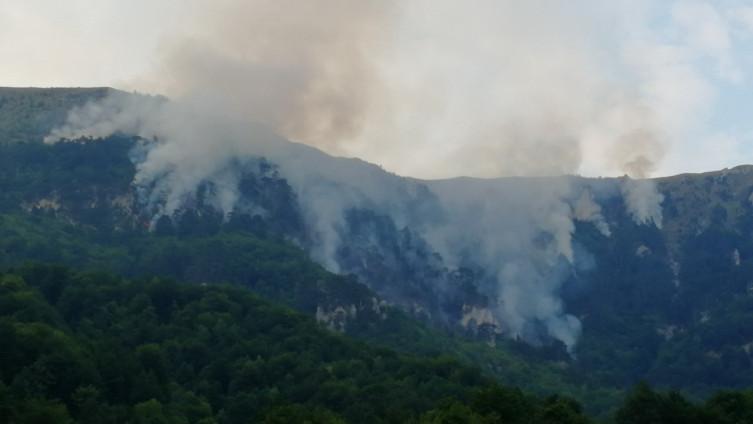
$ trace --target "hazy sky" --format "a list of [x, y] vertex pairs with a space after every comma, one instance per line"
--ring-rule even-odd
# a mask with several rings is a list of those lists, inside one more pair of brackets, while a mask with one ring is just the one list
[[[178, 80], [186, 77], [196, 84], [213, 80], [178, 67], [196, 68], [221, 56], [206, 72], [219, 79], [231, 64], [236, 85], [283, 80], [257, 77], [260, 69], [320, 72], [304, 81], [308, 91], [278, 101], [307, 99], [316, 109], [326, 97], [333, 114], [359, 107], [347, 123], [348, 132], [312, 131], [308, 122], [320, 116], [296, 110], [304, 118], [293, 122], [278, 121], [287, 111], [268, 117], [284, 134], [337, 154], [362, 157], [402, 174], [431, 177], [467, 174], [483, 176], [569, 172], [595, 175], [628, 173], [633, 163], [643, 155], [654, 164], [653, 175], [710, 170], [753, 161], [753, 1], [728, 0], [710, 1], [537, 1], [525, 2], [480, 0], [476, 2], [413, 0], [392, 3], [392, 7], [355, 7], [343, 0], [323, 0], [320, 8], [293, 1], [280, 9], [268, 1], [128, 0], [3, 0], [0, 4], [0, 86], [108, 86], [179, 96], [187, 84]], [[367, 60], [337, 62], [355, 49], [338, 41], [357, 33], [357, 52], [373, 51]], [[335, 91], [360, 96], [358, 105], [337, 98], [339, 110], [331, 105], [333, 89], [341, 77], [349, 80]], [[321, 43], [338, 44], [337, 50], [325, 50]], [[299, 58], [322, 54], [319, 61]], [[287, 51], [296, 58], [279, 59]], [[232, 90], [219, 93], [232, 96]]]

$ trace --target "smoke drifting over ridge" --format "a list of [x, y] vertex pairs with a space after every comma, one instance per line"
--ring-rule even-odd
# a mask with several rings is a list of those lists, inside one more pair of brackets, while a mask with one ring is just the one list
[[[559, 175], [579, 172], [588, 151], [605, 151], [595, 161], [606, 165], [596, 167], [602, 172], [625, 173], [634, 178], [646, 178], [663, 156], [666, 135], [660, 133], [653, 106], [663, 100], [648, 89], [655, 83], [651, 76], [622, 60], [621, 69], [610, 69], [601, 58], [611, 46], [594, 41], [595, 24], [584, 11], [595, 6], [589, 2], [567, 5], [541, 1], [527, 2], [481, 0], [471, 7], [450, 1], [415, 0], [410, 2], [330, 0], [311, 2], [253, 0], [216, 2], [201, 7], [200, 20], [189, 25], [200, 30], [167, 42], [154, 72], [142, 81], [155, 92], [164, 92], [174, 99], [197, 97], [241, 118], [256, 120], [290, 139], [319, 147], [330, 153], [354, 156], [384, 164], [391, 170], [415, 176], [452, 176]], [[648, 183], [640, 183], [642, 190], [635, 191], [628, 183], [626, 201], [637, 222], [653, 221], [657, 207], [645, 204], [658, 198]], [[632, 77], [616, 80], [608, 75], [620, 72]]]
[[[198, 5], [197, 19], [186, 22], [187, 32], [166, 40], [153, 72], [134, 82], [135, 88], [167, 95], [174, 100], [198, 96], [205, 102], [215, 102], [227, 112], [263, 123], [290, 139], [319, 147], [330, 153], [361, 157], [404, 175], [423, 177], [534, 175], [557, 175], [579, 172], [582, 162], [596, 153], [600, 173], [623, 173], [628, 169], [612, 160], [613, 151], [630, 151], [656, 164], [664, 152], [646, 145], [663, 142], [653, 108], [659, 103], [649, 89], [655, 81], [641, 69], [622, 60], [605, 60], [613, 45], [594, 36], [596, 24], [587, 9], [597, 7], [588, 1], [569, 4], [541, 1], [525, 2], [481, 0], [470, 6], [450, 1], [413, 0], [409, 2], [324, 0], [315, 2], [226, 0]], [[404, 160], [405, 153], [425, 160]], [[634, 135], [643, 134], [649, 142], [639, 141]]]
[[[371, 166], [328, 157], [280, 139], [274, 133], [336, 153], [360, 156], [412, 174], [434, 176], [471, 174], [481, 176], [569, 174], [598, 162], [603, 170], [628, 174], [621, 187], [626, 206], [636, 223], [661, 225], [661, 197], [651, 181], [643, 180], [662, 156], [666, 136], [657, 130], [663, 119], [654, 113], [654, 101], [641, 76], [624, 83], [608, 77], [612, 72], [633, 74], [629, 65], [614, 71], [601, 62], [602, 49], [588, 34], [593, 23], [579, 16], [580, 8], [546, 2], [478, 1], [472, 8], [457, 2], [417, 0], [411, 2], [330, 0], [307, 2], [254, 0], [213, 2], [203, 5], [191, 33], [167, 41], [153, 73], [143, 77], [137, 86], [168, 95], [171, 100], [115, 96], [72, 112], [67, 124], [53, 131], [48, 141], [123, 132], [158, 140], [137, 161], [136, 181], [156, 216], [175, 213], [202, 181], [214, 181], [220, 189], [216, 207], [229, 214], [238, 202], [238, 177], [226, 165], [239, 158], [263, 156], [278, 164], [298, 195], [313, 242], [312, 255], [331, 270], [340, 271], [336, 252], [343, 243], [344, 213], [352, 208], [367, 208], [391, 217], [399, 228], [413, 228], [452, 266], [462, 266], [470, 257], [485, 268], [491, 282], [481, 290], [495, 300], [493, 311], [507, 333], [536, 340], [539, 329], [573, 349], [581, 329], [578, 319], [566, 313], [558, 294], [568, 270], [576, 261], [571, 239], [575, 220], [593, 223], [604, 236], [611, 234], [591, 193], [564, 179], [545, 186], [520, 180], [516, 188], [491, 180], [472, 187], [456, 182], [425, 182], [403, 179]], [[411, 208], [417, 187], [425, 184], [438, 200], [442, 220], [428, 223]]]

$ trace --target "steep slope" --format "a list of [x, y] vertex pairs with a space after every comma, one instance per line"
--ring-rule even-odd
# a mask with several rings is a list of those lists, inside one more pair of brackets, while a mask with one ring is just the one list
[[552, 408], [567, 409], [561, 413], [587, 422], [574, 402], [543, 401], [495, 385], [476, 370], [447, 359], [407, 356], [353, 342], [321, 329], [309, 318], [270, 304], [237, 287], [181, 284], [166, 280], [128, 281], [108, 274], [74, 273], [62, 267], [28, 266], [0, 276], [0, 333], [4, 341], [0, 348], [0, 418], [4, 422], [71, 422], [71, 414], [80, 423], [131, 422], [206, 423], [288, 422], [353, 423], [412, 422], [449, 396], [457, 401], [467, 401], [476, 390], [486, 388], [487, 397], [494, 396], [496, 409], [522, 417], [549, 415]]
[[82, 106], [87, 102], [101, 100], [116, 90], [108, 88], [20, 88], [0, 87], [0, 143], [39, 142], [54, 128], [65, 123], [68, 113], [73, 107]]
[[[324, 327], [401, 351], [431, 354], [447, 353], [482, 367], [486, 373], [511, 384], [521, 385], [542, 393], [567, 392], [582, 398], [587, 394], [570, 383], [566, 371], [546, 361], [539, 362], [523, 359], [528, 355], [513, 354], [507, 345], [494, 348], [445, 335], [420, 324], [350, 276], [333, 275], [309, 260], [304, 251], [279, 238], [280, 228], [295, 228], [285, 214], [295, 217], [293, 205], [286, 202], [289, 190], [283, 180], [276, 178], [270, 165], [262, 166], [267, 177], [246, 178], [259, 183], [252, 193], [261, 197], [264, 205], [278, 205], [278, 211], [268, 216], [237, 214], [224, 221], [215, 211], [196, 204], [170, 219], [164, 216], [150, 231], [148, 217], [142, 216], [130, 181], [135, 170], [127, 155], [138, 141], [124, 137], [107, 139], [99, 143], [19, 144], [0, 148], [2, 190], [0, 196], [0, 265], [12, 266], [29, 260], [60, 263], [82, 269], [110, 270], [131, 277], [158, 275], [195, 283], [230, 282], [249, 287], [262, 296], [291, 306], [316, 318]], [[593, 410], [601, 411], [615, 398], [612, 392], [588, 403]]]
[[[196, 243], [185, 237], [221, 237], [196, 249], [201, 255], [161, 260], [185, 265], [204, 255], [213, 259], [169, 272], [188, 280], [249, 280], [243, 272], [228, 271], [235, 255], [249, 247], [231, 240], [240, 233], [261, 234], [293, 242], [330, 271], [352, 275], [371, 289], [355, 300], [318, 304], [322, 297], [300, 293], [293, 296], [312, 300], [305, 310], [338, 327], [351, 316], [373, 318], [385, 301], [437, 327], [495, 344], [512, 337], [540, 347], [526, 354], [559, 360], [569, 371], [598, 384], [624, 386], [642, 379], [703, 394], [716, 387], [740, 386], [751, 380], [751, 336], [748, 331], [750, 245], [753, 181], [749, 168], [639, 181], [623, 178], [592, 179], [576, 177], [422, 180], [403, 178], [359, 160], [330, 157], [310, 147], [292, 143], [254, 125], [235, 127], [236, 123], [220, 121], [194, 128], [202, 139], [232, 140], [223, 147], [195, 146], [200, 140], [183, 130], [184, 141], [173, 141], [174, 133], [153, 134], [133, 122], [165, 119], [183, 123], [181, 112], [149, 108], [112, 116], [95, 113], [93, 119], [119, 135], [77, 143], [12, 145], [3, 150], [1, 205], [13, 227], [37, 214], [90, 232], [97, 243], [122, 247], [130, 236], [160, 238], [166, 252]], [[85, 135], [87, 128], [68, 127], [59, 134]], [[123, 129], [110, 124], [127, 121], [134, 136], [123, 136]], [[155, 269], [144, 263], [131, 262], [121, 268]], [[134, 257], [145, 248], [138, 244], [125, 254]]]
[[[632, 381], [643, 376], [657, 383], [678, 387], [692, 387], [700, 393], [708, 392], [710, 386], [746, 386], [751, 380], [749, 313], [751, 302], [751, 222], [753, 211], [750, 196], [753, 191], [753, 170], [749, 165], [732, 169], [694, 175], [683, 175], [659, 179], [657, 183], [663, 195], [664, 225], [662, 229], [641, 229], [615, 225], [612, 239], [580, 237], [580, 241], [593, 253], [596, 266], [590, 274], [579, 278], [582, 288], [575, 291], [569, 299], [572, 310], [586, 315], [580, 360], [603, 369], [607, 364], [625, 367], [623, 373], [612, 373], [611, 378], [625, 378]], [[620, 223], [619, 206], [605, 207], [605, 215], [610, 222]]]

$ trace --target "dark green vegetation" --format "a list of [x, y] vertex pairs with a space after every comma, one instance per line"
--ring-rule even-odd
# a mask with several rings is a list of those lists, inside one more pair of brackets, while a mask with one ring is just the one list
[[587, 402], [589, 412], [604, 413], [618, 400], [619, 390], [612, 388], [596, 388], [589, 386], [564, 362], [561, 354], [550, 356], [521, 342], [501, 341], [494, 347], [423, 325], [400, 310], [381, 303], [377, 295], [352, 277], [332, 274], [310, 260], [304, 251], [277, 237], [281, 228], [295, 228], [292, 208], [276, 198], [288, 196], [264, 192], [262, 187], [277, 187], [273, 192], [286, 193], [289, 188], [269, 170], [256, 179], [255, 195], [267, 196], [267, 203], [280, 204], [270, 219], [261, 219], [257, 216], [238, 215], [225, 222], [210, 211], [188, 212], [173, 220], [161, 220], [148, 232], [149, 220], [139, 214], [130, 184], [135, 170], [128, 156], [136, 142], [129, 138], [111, 138], [98, 143], [19, 144], [0, 147], [0, 266], [12, 266], [28, 261], [64, 264], [78, 269], [101, 270], [132, 278], [159, 276], [194, 283], [228, 282], [241, 285], [268, 299], [288, 305], [301, 312], [317, 317], [322, 325], [370, 343], [408, 353], [431, 355], [448, 354], [480, 367], [489, 375], [509, 384], [542, 394], [565, 393]]
[[[475, 370], [443, 357], [430, 358], [402, 355], [389, 350], [373, 348], [321, 329], [311, 318], [269, 303], [236, 286], [182, 284], [162, 279], [128, 281], [106, 273], [75, 273], [59, 266], [25, 266], [0, 275], [0, 416], [2, 422], [158, 423], [339, 422], [409, 422], [421, 419], [426, 422], [450, 422], [444, 417], [472, 413], [473, 417], [504, 417], [506, 422], [587, 423], [575, 402], [557, 397], [541, 400], [498, 386]], [[470, 402], [471, 410], [457, 402]]]
[[[464, 363], [475, 364], [502, 381], [542, 393], [566, 392], [579, 398], [588, 399], [592, 411], [603, 411], [616, 401], [616, 391], [582, 388], [568, 381], [574, 381], [565, 368], [545, 360], [524, 359], [525, 355], [512, 353], [512, 348], [524, 350], [525, 344], [502, 344], [495, 348], [430, 328], [412, 319], [398, 309], [382, 305], [375, 308], [375, 294], [349, 277], [331, 274], [309, 260], [302, 250], [273, 239], [260, 237], [248, 232], [222, 231], [210, 236], [184, 236], [143, 234], [118, 237], [108, 236], [105, 241], [98, 240], [100, 235], [40, 214], [31, 216], [11, 214], [0, 215], [0, 265], [8, 267], [30, 260], [70, 264], [78, 269], [112, 270], [135, 279], [158, 275], [195, 283], [226, 281], [242, 284], [262, 296], [290, 306], [311, 316], [323, 311], [331, 316], [318, 317], [322, 325], [373, 344], [411, 353], [429, 355], [449, 354], [461, 359]], [[333, 313], [339, 305], [355, 305], [355, 316]]]
[[[128, 138], [111, 138], [97, 143], [61, 143], [51, 146], [33, 143], [0, 146], [0, 264], [13, 265], [28, 260], [62, 263], [79, 268], [107, 270], [131, 277], [158, 275], [190, 282], [227, 282], [241, 284], [270, 299], [283, 302], [313, 316], [319, 311], [325, 325], [393, 348], [422, 353], [449, 352], [463, 356], [509, 381], [546, 392], [565, 390], [587, 402], [595, 410], [604, 410], [599, 404], [613, 402], [615, 390], [644, 380], [666, 387], [681, 388], [701, 397], [727, 387], [743, 388], [753, 380], [750, 282], [747, 277], [753, 270], [753, 207], [747, 199], [753, 180], [744, 169], [723, 177], [716, 174], [665, 181], [665, 229], [633, 224], [618, 198], [605, 204], [604, 213], [612, 224], [613, 235], [607, 239], [588, 224], [578, 224], [574, 239], [591, 255], [596, 267], [573, 276], [562, 291], [570, 312], [582, 318], [584, 329], [575, 361], [555, 350], [549, 352], [503, 341], [496, 350], [434, 333], [394, 309], [375, 306], [376, 295], [350, 277], [331, 275], [309, 260], [303, 250], [279, 239], [279, 234], [301, 232], [291, 187], [275, 173], [274, 167], [261, 161], [253, 166], [246, 183], [249, 193], [275, 209], [269, 218], [240, 214], [223, 223], [222, 217], [199, 207], [171, 219], [160, 219], [149, 232], [149, 215], [143, 214], [131, 185], [135, 168], [129, 158], [136, 142]], [[711, 193], [710, 212], [695, 220], [708, 223], [695, 233], [682, 233], [677, 229], [700, 224], [691, 222], [680, 225], [675, 221], [705, 211], [681, 189], [695, 194], [704, 188]], [[579, 393], [584, 386], [609, 388], [607, 397]], [[356, 314], [335, 313], [338, 307], [348, 310], [355, 306]], [[674, 276], [671, 262], [676, 262], [679, 272]], [[511, 355], [510, 343], [521, 355]]]
[[[749, 391], [742, 392], [728, 391], [719, 392], [703, 403], [692, 403], [677, 392], [656, 392], [644, 383], [640, 383], [632, 390], [610, 422], [617, 424], [733, 424], [753, 422], [753, 392]], [[487, 389], [476, 393], [469, 402], [449, 401], [425, 415], [424, 420], [433, 423], [520, 423], [559, 422], [584, 423], [590, 422], [578, 413], [578, 405], [569, 399], [553, 397], [548, 399], [546, 409], [537, 416], [521, 416], [519, 407], [527, 404], [517, 393], [496, 389]]]
[[691, 403], [680, 394], [676, 392], [659, 393], [654, 391], [645, 384], [641, 383], [633, 389], [616, 415], [615, 422], [619, 424], [726, 424], [753, 422], [753, 392], [749, 391], [742, 392], [728, 391], [719, 392], [703, 403]]
[[[657, 181], [664, 196], [664, 228], [635, 224], [626, 212], [614, 180], [573, 179], [576, 184], [592, 185], [612, 234], [606, 238], [589, 223], [576, 222], [576, 254], [591, 265], [572, 273], [561, 290], [567, 311], [582, 320], [583, 333], [573, 358], [556, 344], [535, 348], [521, 342], [496, 339], [496, 346], [487, 346], [483, 331], [475, 342], [459, 327], [422, 321], [387, 303], [354, 276], [331, 274], [308, 258], [306, 235], [295, 193], [274, 166], [260, 157], [230, 164], [241, 175], [242, 196], [268, 213], [238, 211], [225, 219], [204, 200], [214, 188], [204, 183], [180, 213], [151, 222], [154, 215], [132, 183], [135, 171], [131, 157], [140, 154], [140, 141], [123, 135], [89, 143], [37, 143], [69, 106], [105, 94], [99, 90], [21, 91], [0, 89], [0, 269], [13, 268], [0, 310], [4, 322], [0, 342], [3, 354], [29, 343], [40, 350], [20, 355], [2, 371], [0, 423], [13, 414], [41, 413], [37, 422], [63, 422], [63, 416], [100, 423], [108, 413], [117, 422], [198, 422], [205, 417], [228, 421], [239, 401], [246, 420], [268, 418], [273, 422], [319, 422], [421, 419], [428, 422], [558, 422], [581, 422], [585, 419], [569, 397], [579, 400], [591, 416], [607, 417], [619, 407], [623, 391], [644, 380], [655, 386], [680, 391], [698, 403], [691, 403], [676, 392], [656, 393], [640, 384], [615, 416], [619, 423], [750, 422], [751, 393], [718, 391], [722, 389], [746, 389], [753, 383], [753, 243], [753, 170], [747, 166], [708, 174], [678, 176]], [[364, 209], [347, 212], [352, 243], [339, 254], [347, 261], [389, 264], [384, 258], [410, 258], [393, 267], [374, 267], [379, 284], [405, 284], [411, 296], [430, 296], [431, 273], [442, 271], [420, 244], [402, 245], [404, 233], [390, 218]], [[263, 362], [296, 358], [278, 381], [254, 380], [240, 393], [229, 382], [257, 357], [237, 352], [256, 339], [271, 347]], [[205, 321], [222, 322], [222, 338], [203, 347], [226, 358], [225, 368], [212, 367], [175, 349], [179, 338], [200, 338], [192, 329]], [[290, 381], [308, 383], [301, 375], [325, 376], [336, 388], [328, 399], [300, 394]], [[142, 363], [141, 345], [156, 346], [165, 369], [161, 377]], [[493, 386], [486, 377], [540, 395], [541, 399]], [[88, 274], [47, 267], [19, 267], [28, 261], [61, 264]], [[457, 312], [479, 294], [470, 289], [451, 306]], [[122, 355], [128, 376], [107, 373]], [[166, 301], [153, 299], [154, 287], [169, 287]], [[245, 326], [264, 310], [266, 326]], [[375, 359], [392, 357], [391, 367], [375, 368]], [[342, 394], [358, 411], [336, 402]], [[456, 274], [472, 286], [475, 274]], [[331, 364], [353, 360], [354, 364], [332, 369]], [[372, 378], [361, 374], [364, 369], [377, 374]], [[424, 382], [437, 380], [437, 391]], [[314, 363], [299, 370], [298, 361]], [[388, 414], [394, 402], [399, 415]], [[125, 338], [126, 330], [142, 338]], [[437, 357], [456, 357], [459, 363]], [[33, 422], [31, 416], [16, 421]]]
[[40, 142], [52, 128], [65, 122], [68, 112], [71, 107], [84, 105], [87, 101], [100, 99], [115, 90], [104, 88], [58, 88], [48, 89], [26, 88], [12, 88], [0, 87], [0, 144], [24, 142]]
[[[372, 347], [324, 330], [311, 318], [269, 303], [237, 286], [178, 283], [156, 278], [129, 281], [106, 273], [75, 273], [61, 266], [27, 265], [0, 274], [0, 421], [10, 423], [299, 423], [377, 422], [464, 423], [590, 423], [577, 402], [565, 397], [533, 398], [516, 389], [502, 388], [476, 370], [447, 357], [420, 357]], [[693, 404], [677, 393], [656, 393], [643, 384], [634, 389], [616, 415], [616, 424], [710, 423], [741, 423], [753, 420], [753, 392], [721, 392], [702, 404]]]
[[624, 216], [624, 209], [618, 200], [606, 205], [605, 214], [622, 225], [613, 227], [612, 237], [606, 238], [584, 225], [576, 230], [576, 239], [592, 253], [597, 266], [574, 281], [567, 299], [570, 310], [583, 317], [584, 332], [578, 348], [578, 363], [585, 370], [591, 370], [595, 384], [626, 386], [643, 379], [659, 386], [677, 388], [702, 398], [721, 388], [748, 388], [753, 382], [753, 314], [752, 283], [750, 277], [753, 273], [753, 205], [749, 200], [753, 187], [753, 171], [749, 166], [702, 175], [685, 175], [660, 180], [659, 185], [666, 197], [664, 203], [665, 226], [661, 229], [634, 225]]

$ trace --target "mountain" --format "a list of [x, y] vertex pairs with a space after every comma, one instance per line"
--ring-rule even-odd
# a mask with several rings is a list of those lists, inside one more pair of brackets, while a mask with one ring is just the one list
[[[423, 355], [451, 354], [466, 363], [482, 367], [486, 373], [507, 383], [523, 386], [542, 394], [565, 392], [580, 398], [588, 391], [569, 382], [560, 364], [533, 361], [505, 347], [494, 348], [458, 338], [427, 327], [388, 303], [354, 277], [333, 274], [311, 261], [301, 248], [274, 235], [275, 222], [269, 218], [238, 216], [223, 223], [221, 216], [199, 206], [185, 211], [175, 223], [165, 218], [149, 230], [149, 222], [129, 207], [133, 166], [128, 155], [136, 140], [121, 137], [107, 139], [100, 143], [17, 144], [0, 147], [0, 159], [6, 166], [0, 178], [3, 182], [0, 198], [0, 267], [12, 267], [28, 261], [65, 264], [79, 269], [104, 270], [135, 278], [161, 276], [198, 284], [229, 282], [241, 285], [268, 299], [290, 306], [313, 317], [325, 327], [374, 344]], [[616, 391], [605, 390], [588, 405], [594, 410], [603, 412], [616, 401]], [[262, 179], [272, 187], [277, 179]]]
[[35, 142], [41, 142], [51, 129], [65, 123], [68, 113], [73, 107], [82, 106], [88, 102], [100, 100], [116, 91], [108, 88], [22, 88], [0, 87], [0, 143]]
[[[192, 144], [171, 144], [170, 133], [148, 137], [149, 118], [174, 116], [150, 104], [148, 116], [108, 104], [93, 115], [109, 129], [91, 140], [75, 127], [59, 132], [75, 140], [43, 145], [39, 140], [60, 125], [60, 120], [36, 121], [28, 138], [0, 140], [0, 200], [3, 264], [9, 266], [29, 259], [111, 270], [128, 276], [161, 275], [196, 283], [223, 281], [242, 284], [271, 299], [287, 303], [332, 329], [408, 350], [459, 350], [468, 342], [475, 347], [460, 354], [516, 384], [536, 376], [533, 387], [554, 378], [557, 386], [621, 389], [643, 380], [703, 397], [715, 389], [745, 387], [752, 379], [751, 288], [753, 167], [744, 166], [726, 170], [654, 179], [558, 177], [481, 179], [467, 178], [431, 181], [400, 177], [361, 160], [331, 157], [310, 147], [290, 142], [256, 126], [240, 132], [220, 125], [191, 132], [216, 135], [217, 139], [249, 138], [226, 149], [200, 145], [185, 131]], [[43, 116], [51, 108], [33, 100], [46, 92], [27, 91], [12, 116]], [[87, 105], [77, 100], [68, 106], [80, 106], [79, 120], [87, 120]], [[126, 121], [130, 132], [111, 124]], [[101, 115], [100, 110], [116, 109], [115, 115]], [[516, 377], [510, 368], [529, 370]], [[95, 90], [89, 100], [103, 102]], [[482, 350], [475, 341], [490, 345]]]
[[[179, 283], [164, 279], [128, 280], [106, 273], [76, 272], [61, 266], [26, 265], [0, 274], [0, 335], [5, 342], [0, 348], [0, 420], [11, 423], [223, 423], [389, 423], [524, 423], [583, 424], [591, 423], [574, 400], [560, 396], [539, 398], [496, 384], [476, 370], [446, 357], [427, 358], [370, 347], [320, 328], [313, 319], [265, 301], [236, 286]], [[703, 404], [692, 404], [676, 393], [656, 393], [643, 384], [632, 391], [615, 416], [618, 424], [654, 422], [713, 423], [748, 422], [752, 415], [753, 392], [721, 392]]]

